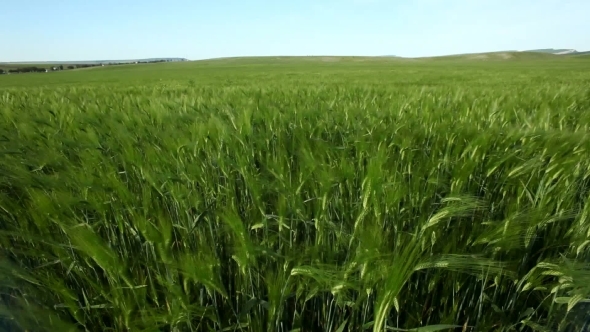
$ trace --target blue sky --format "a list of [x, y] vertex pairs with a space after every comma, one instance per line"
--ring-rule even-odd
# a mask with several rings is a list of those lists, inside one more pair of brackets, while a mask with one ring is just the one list
[[571, 48], [590, 51], [590, 0], [308, 0], [169, 0], [165, 1], [143, 0], [5, 0], [0, 8], [0, 61], [35, 61], [124, 59], [156, 57], [183, 57], [194, 59], [234, 56], [277, 55], [376, 55], [424, 56], [476, 52], [546, 48]]

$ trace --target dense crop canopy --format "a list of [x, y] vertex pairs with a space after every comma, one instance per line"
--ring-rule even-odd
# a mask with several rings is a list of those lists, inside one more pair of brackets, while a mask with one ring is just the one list
[[590, 67], [585, 59], [488, 62], [377, 60], [266, 59], [129, 66], [40, 74], [0, 76], [0, 323], [9, 329], [36, 331], [375, 331], [423, 328], [414, 331], [579, 330], [587, 323], [590, 297], [589, 249], [590, 239]]

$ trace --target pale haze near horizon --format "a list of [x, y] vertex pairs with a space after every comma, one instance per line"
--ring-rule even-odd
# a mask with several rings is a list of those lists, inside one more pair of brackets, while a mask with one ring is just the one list
[[194, 1], [184, 0], [152, 1], [32, 0], [8, 1], [0, 8], [0, 62], [35, 61], [71, 61], [173, 57], [181, 57], [193, 60], [222, 57], [289, 55], [346, 55], [369, 56], [392, 55], [412, 57], [511, 50], [523, 50], [545, 48], [568, 48], [584, 51], [590, 50], [590, 0], [437, 0], [388, 1], [382, 0], [316, 0], [286, 1], [241, 0]]

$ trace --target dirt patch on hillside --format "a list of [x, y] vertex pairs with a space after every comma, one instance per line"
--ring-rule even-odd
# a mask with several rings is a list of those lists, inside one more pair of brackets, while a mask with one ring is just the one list
[[500, 59], [505, 60], [510, 59], [514, 57], [515, 56], [509, 53], [492, 53], [490, 54], [475, 54], [468, 57], [468, 59], [479, 60], [496, 59]]
[[471, 59], [479, 59], [481, 60], [490, 58], [489, 57], [489, 55], [485, 54], [476, 54], [478, 55], [473, 55], [468, 58]]
[[499, 57], [502, 59], [509, 59], [515, 57], [512, 54], [508, 53], [499, 53], [498, 56]]

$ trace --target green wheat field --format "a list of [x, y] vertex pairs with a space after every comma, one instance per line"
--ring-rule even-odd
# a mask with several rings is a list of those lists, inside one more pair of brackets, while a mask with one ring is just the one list
[[237, 58], [193, 62], [116, 66], [48, 73], [0, 75], [0, 331], [455, 331], [586, 331], [590, 326], [590, 57], [515, 54], [419, 59], [340, 57]]

